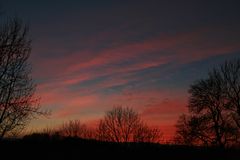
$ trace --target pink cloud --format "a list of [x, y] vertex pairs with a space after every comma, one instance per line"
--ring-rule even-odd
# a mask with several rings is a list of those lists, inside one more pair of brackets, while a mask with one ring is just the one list
[[[182, 33], [175, 35], [158, 37], [140, 42], [136, 42], [128, 44], [123, 44], [110, 48], [106, 48], [100, 51], [94, 51], [90, 49], [68, 54], [68, 56], [55, 58], [40, 59], [36, 65], [35, 74], [36, 78], [61, 77], [66, 77], [65, 82], [71, 84], [83, 80], [87, 80], [83, 72], [90, 72], [87, 77], [92, 78], [118, 72], [130, 72], [135, 70], [139, 70], [160, 65], [166, 63], [171, 62], [176, 60], [180, 63], [188, 63], [192, 61], [199, 60], [210, 56], [229, 53], [240, 49], [237, 42], [224, 45], [214, 45], [218, 42], [214, 42], [212, 47], [206, 40], [208, 34], [211, 33], [211, 29], [204, 29], [193, 32]], [[119, 67], [115, 66], [105, 66], [122, 62], [126, 60], [133, 61], [139, 59], [143, 59], [135, 63]], [[166, 50], [171, 52], [171, 54], [164, 54]], [[223, 40], [217, 40], [220, 44], [224, 43]], [[155, 58], [149, 59], [145, 58], [153, 56]], [[100, 69], [99, 74], [95, 69]], [[79, 73], [79, 77], [74, 77]]]
[[[68, 117], [78, 117], [96, 123], [96, 119], [102, 116], [104, 112], [110, 109], [115, 105], [122, 105], [132, 107], [139, 112], [144, 119], [150, 123], [158, 126], [163, 129], [167, 136], [172, 137], [175, 123], [180, 113], [186, 112], [187, 95], [186, 91], [182, 89], [173, 91], [171, 90], [165, 90], [133, 88], [128, 87], [122, 92], [106, 95], [95, 92], [102, 89], [109, 88], [120, 85], [125, 85], [132, 81], [141, 81], [141, 78], [128, 76], [133, 72], [143, 70], [148, 68], [160, 66], [172, 62], [179, 64], [184, 64], [210, 57], [211, 56], [226, 54], [236, 51], [240, 49], [237, 42], [227, 43], [223, 40], [216, 39], [217, 42], [212, 43], [206, 42], [207, 35], [211, 32], [211, 28], [188, 33], [181, 33], [176, 35], [157, 37], [143, 41], [126, 44], [122, 43], [115, 46], [96, 51], [90, 49], [74, 52], [65, 57], [48, 58], [38, 57], [39, 58], [35, 65], [34, 77], [45, 80], [38, 85], [37, 94], [42, 97], [42, 105], [47, 106], [56, 106], [52, 115], [53, 119], [62, 119]], [[105, 80], [91, 84], [89, 87], [73, 90], [68, 87], [95, 79], [103, 76], [107, 76]], [[98, 41], [93, 41], [93, 43], [101, 43]], [[130, 62], [125, 64], [126, 60]], [[116, 65], [123, 63], [125, 65]]]
[[[149, 65], [149, 67], [160, 64], [169, 62], [170, 61], [178, 60], [178, 62], [186, 63], [204, 58], [215, 55], [224, 54], [237, 50], [239, 50], [238, 44], [237, 42], [224, 45], [220, 45], [223, 43], [225, 44], [223, 40], [217, 40], [220, 44], [216, 46], [216, 42], [212, 43], [213, 39], [210, 46], [208, 41], [206, 41], [207, 35], [211, 33], [211, 29], [205, 29], [187, 33], [182, 33], [175, 35], [167, 35], [160, 37], [158, 37], [140, 42], [125, 44], [111, 48], [106, 48], [100, 51], [87, 50], [83, 50], [78, 52], [72, 53], [65, 57], [50, 59], [46, 59], [40, 60], [38, 74], [41, 74], [38, 76], [44, 77], [44, 75], [50, 75], [52, 74], [60, 76], [64, 76], [74, 74], [77, 72], [92, 69], [100, 68], [106, 65], [111, 64], [115, 64], [121, 62], [125, 60], [135, 60], [142, 57], [144, 61], [148, 61], [141, 56], [154, 56], [154, 59], [149, 60], [149, 62], [144, 62]], [[134, 70], [145, 68], [140, 64], [136, 64], [131, 66], [130, 64], [129, 71]], [[163, 53], [167, 50], [172, 52], [170, 56]], [[42, 70], [42, 66], [44, 66], [44, 73]], [[160, 52], [157, 55], [156, 52]], [[140, 61], [139, 63], [145, 63]], [[146, 69], [148, 66], [145, 66]], [[116, 69], [117, 67], [113, 68]]]
[[97, 97], [94, 95], [90, 95], [92, 96], [79, 96], [72, 98], [70, 98], [66, 101], [61, 104], [66, 106], [63, 107], [65, 108], [62, 108], [56, 112], [54, 113], [53, 117], [57, 118], [66, 117], [75, 114], [79, 114], [80, 111], [85, 109], [90, 106], [95, 105], [96, 105]]

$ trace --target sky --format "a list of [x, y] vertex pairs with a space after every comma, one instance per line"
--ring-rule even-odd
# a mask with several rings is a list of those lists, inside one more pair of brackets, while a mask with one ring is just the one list
[[52, 114], [49, 118], [41, 117], [31, 122], [28, 128], [33, 129], [56, 126], [70, 119], [78, 119], [92, 126], [96, 126], [99, 119], [103, 117], [105, 112], [116, 106], [128, 106], [136, 110], [147, 123], [161, 128], [166, 138], [173, 137], [176, 121], [180, 115], [187, 112], [188, 92], [189, 86], [197, 80], [206, 77], [210, 70], [227, 60], [240, 58], [240, 2], [232, 0], [194, 0], [127, 0], [70, 0], [34, 0], [1, 0], [0, 5], [5, 17], [18, 16], [30, 27], [29, 35], [32, 40], [32, 53], [30, 59], [32, 67], [32, 76], [37, 85], [36, 95], [40, 97], [42, 109], [51, 110]]

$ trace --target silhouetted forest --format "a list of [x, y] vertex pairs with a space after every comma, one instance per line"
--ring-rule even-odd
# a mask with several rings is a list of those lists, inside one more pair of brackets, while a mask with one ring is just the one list
[[163, 145], [156, 143], [126, 143], [106, 142], [94, 140], [89, 140], [77, 138], [72, 137], [64, 138], [57, 136], [50, 136], [46, 134], [34, 134], [26, 136], [22, 139], [8, 140], [7, 139], [1, 142], [1, 156], [7, 157], [11, 159], [15, 158], [16, 159], [83, 159], [88, 158], [119, 159], [141, 158], [152, 159], [175, 159], [196, 160], [229, 159], [227, 160], [235, 159], [239, 159], [240, 155], [240, 149], [226, 149], [210, 147], [211, 148], [202, 147], [198, 147], [179, 145]]

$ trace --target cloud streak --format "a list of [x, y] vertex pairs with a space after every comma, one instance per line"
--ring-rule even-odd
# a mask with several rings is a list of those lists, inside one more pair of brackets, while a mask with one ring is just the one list
[[[42, 56], [36, 65], [37, 67], [35, 74], [36, 79], [41, 79], [38, 89], [38, 93], [42, 98], [42, 105], [49, 106], [54, 110], [53, 114], [53, 118], [59, 119], [68, 117], [70, 118], [76, 116], [95, 121], [96, 117], [102, 116], [105, 111], [116, 105], [125, 105], [131, 106], [141, 113], [144, 119], [155, 125], [164, 126], [169, 129], [167, 135], [173, 134], [173, 127], [179, 115], [187, 110], [185, 108], [187, 102], [186, 98], [187, 96], [186, 89], [181, 86], [174, 92], [166, 87], [171, 85], [167, 79], [180, 67], [197, 61], [201, 61], [210, 57], [228, 54], [239, 51], [238, 40], [236, 40], [231, 43], [226, 43], [224, 39], [215, 39], [213, 34], [209, 39], [208, 34], [212, 33], [212, 29], [203, 29], [192, 32], [180, 33], [172, 35], [159, 36], [146, 40], [118, 45], [104, 48], [98, 51], [92, 50], [79, 50], [65, 56], [46, 58]], [[166, 68], [164, 72], [160, 72], [164, 67], [170, 64], [170, 67]], [[161, 87], [157, 86], [155, 81], [161, 83]]]

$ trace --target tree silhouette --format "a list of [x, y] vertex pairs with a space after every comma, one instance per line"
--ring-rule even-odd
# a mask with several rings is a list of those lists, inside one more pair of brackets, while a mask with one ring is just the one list
[[238, 140], [239, 136], [239, 116], [238, 112], [240, 100], [240, 61], [239, 60], [235, 61], [231, 61], [227, 62], [219, 68], [215, 68], [209, 73], [207, 78], [198, 81], [191, 85], [189, 91], [190, 95], [188, 107], [191, 116], [181, 116], [177, 124], [177, 139], [182, 139], [182, 142], [187, 143], [191, 141], [191, 143], [200, 144], [214, 145], [222, 147], [233, 144]]
[[141, 123], [138, 127], [133, 135], [133, 141], [136, 142], [146, 142], [157, 143], [162, 141], [163, 139], [163, 135], [161, 131], [157, 128], [153, 127], [149, 127], [149, 126], [143, 123]]
[[176, 125], [177, 129], [174, 139], [177, 144], [196, 145], [203, 145], [207, 146], [211, 145], [212, 141], [211, 137], [210, 137], [207, 129], [208, 127], [205, 123], [203, 119], [193, 116], [189, 116], [182, 114], [179, 118]]
[[27, 61], [30, 55], [31, 49], [31, 42], [27, 36], [28, 29], [21, 22], [21, 21], [16, 18], [11, 20], [0, 26], [0, 139], [7, 135], [19, 132], [27, 123], [31, 119], [36, 115], [45, 113], [39, 111], [38, 99], [34, 97], [35, 86], [30, 76], [31, 68]]
[[106, 113], [105, 117], [101, 120], [100, 121], [98, 129], [98, 136], [99, 140], [117, 142], [157, 142], [161, 136], [161, 132], [157, 129], [155, 128], [151, 128], [144, 124], [139, 115], [131, 109], [130, 108], [116, 107]]
[[80, 120], [70, 120], [69, 122], [65, 123], [64, 122], [62, 126], [60, 126], [60, 128], [56, 131], [60, 136], [69, 137], [75, 137], [87, 139], [91, 139], [94, 138], [94, 132], [84, 124], [81, 123]]
[[233, 119], [237, 127], [240, 129], [240, 59], [236, 59], [238, 60], [228, 61], [226, 61], [224, 65], [223, 64], [219, 70], [215, 69], [216, 75], [219, 76], [223, 84], [224, 88], [224, 92], [226, 96], [226, 99], [228, 103], [228, 106], [225, 108], [230, 111]]

